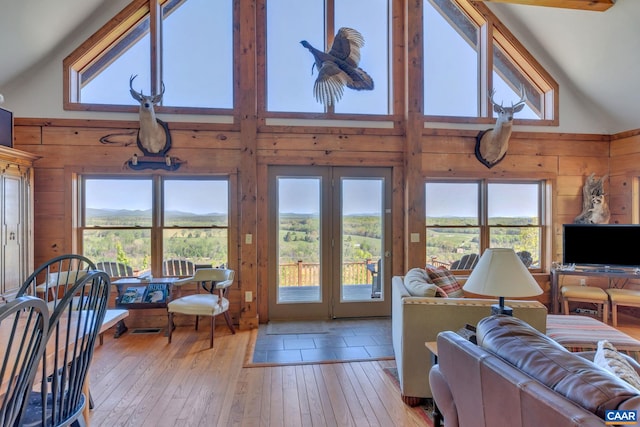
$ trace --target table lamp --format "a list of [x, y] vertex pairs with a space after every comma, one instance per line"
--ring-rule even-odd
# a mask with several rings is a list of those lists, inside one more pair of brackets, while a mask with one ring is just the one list
[[531, 274], [514, 251], [508, 248], [491, 248], [485, 250], [463, 287], [463, 290], [480, 295], [499, 297], [499, 304], [493, 304], [491, 314], [501, 314], [512, 315], [513, 309], [504, 305], [504, 297], [526, 297], [539, 295], [543, 292]]

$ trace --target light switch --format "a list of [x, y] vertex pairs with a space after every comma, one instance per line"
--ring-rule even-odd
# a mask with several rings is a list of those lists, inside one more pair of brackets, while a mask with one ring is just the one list
[[413, 243], [419, 243], [420, 241], [420, 234], [418, 233], [411, 233], [410, 237], [410, 241]]
[[252, 291], [246, 291], [245, 294], [245, 302], [252, 302]]
[[252, 244], [252, 234], [246, 234], [245, 237], [245, 244]]

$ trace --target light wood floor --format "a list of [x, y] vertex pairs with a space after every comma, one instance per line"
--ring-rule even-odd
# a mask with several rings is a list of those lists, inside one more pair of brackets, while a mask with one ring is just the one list
[[313, 426], [427, 426], [418, 408], [410, 408], [402, 402], [398, 389], [382, 368], [395, 366], [394, 360], [271, 367], [243, 367], [252, 331], [239, 331], [233, 336], [225, 326], [217, 326], [214, 349], [208, 349], [208, 327], [197, 332], [186, 325], [175, 330], [171, 345], [163, 334], [135, 335], [128, 333], [116, 340], [111, 333], [105, 334], [104, 345], [96, 347], [90, 373], [90, 388], [95, 405], [90, 420], [90, 426]]
[[[217, 326], [214, 350], [208, 349], [208, 327], [197, 332], [187, 326], [176, 329], [170, 346], [163, 334], [126, 334], [115, 340], [112, 333], [105, 334], [104, 345], [96, 347], [90, 373], [90, 387], [95, 404], [90, 421], [91, 426], [320, 426], [427, 426], [418, 408], [410, 408], [402, 402], [398, 389], [382, 368], [395, 366], [394, 360], [271, 367], [244, 367], [246, 353], [253, 331], [239, 331], [233, 336], [225, 326]], [[618, 329], [640, 340], [640, 319], [620, 315]]]

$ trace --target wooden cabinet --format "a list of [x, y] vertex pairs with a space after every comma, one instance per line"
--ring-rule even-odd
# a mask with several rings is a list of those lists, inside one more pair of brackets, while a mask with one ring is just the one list
[[11, 300], [23, 282], [33, 270], [33, 163], [38, 157], [32, 154], [13, 149], [0, 146], [0, 234], [1, 238], [0, 249], [0, 292], [6, 299]]

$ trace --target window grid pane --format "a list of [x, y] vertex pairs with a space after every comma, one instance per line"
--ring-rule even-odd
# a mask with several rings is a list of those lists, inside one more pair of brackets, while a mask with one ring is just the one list
[[163, 9], [162, 47], [163, 79], [167, 89], [163, 99], [163, 105], [188, 107], [233, 108], [233, 23], [232, 0], [187, 0], [174, 7], [171, 1]]
[[[152, 241], [162, 241], [162, 259], [187, 259], [195, 264], [218, 266], [228, 265], [229, 183], [227, 179], [152, 179], [132, 179], [124, 178], [84, 178], [82, 187], [84, 225], [80, 228], [83, 254], [96, 261], [120, 262], [132, 267], [136, 274], [147, 271], [155, 264], [151, 258], [161, 251], [152, 249]], [[153, 206], [154, 183], [159, 183], [165, 194], [157, 201], [164, 200], [166, 207], [163, 217], [171, 225], [166, 228], [152, 226], [160, 222], [152, 215], [162, 210]]]
[[[482, 181], [477, 183], [453, 182], [429, 182], [425, 183], [426, 241], [426, 252], [427, 262], [452, 269], [471, 269], [471, 265], [464, 260], [484, 252], [485, 246], [512, 248], [529, 268], [542, 268], [542, 224], [541, 220], [542, 182], [499, 183]], [[481, 202], [479, 194], [486, 194], [486, 206]], [[488, 225], [482, 226], [483, 222], [478, 218], [487, 218]]]
[[478, 28], [463, 12], [447, 0], [434, 0], [424, 2], [424, 109], [425, 115], [476, 117], [479, 115], [479, 82], [480, 50]]

